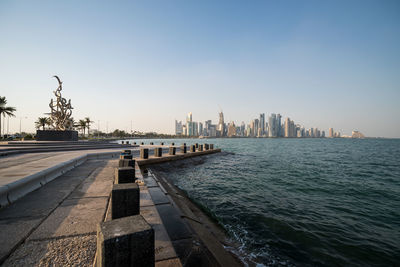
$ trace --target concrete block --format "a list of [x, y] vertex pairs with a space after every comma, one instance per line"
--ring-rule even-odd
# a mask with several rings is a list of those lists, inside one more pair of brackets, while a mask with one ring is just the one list
[[135, 181], [135, 169], [131, 167], [117, 167], [119, 168], [115, 168], [115, 173], [114, 177], [115, 177], [114, 183], [116, 184], [127, 183], [134, 183]]
[[198, 148], [198, 151], [203, 151], [203, 144], [200, 144]]
[[125, 154], [121, 154], [120, 157], [120, 159], [133, 159], [133, 157], [130, 153], [130, 155]]
[[196, 150], [196, 146], [195, 145], [191, 145], [190, 148], [190, 152], [195, 152]]
[[155, 266], [154, 233], [154, 231], [141, 215], [136, 215], [100, 223], [97, 228], [97, 267], [126, 266]]
[[186, 153], [187, 152], [187, 148], [185, 144], [184, 144], [180, 146], [180, 149], [181, 153]]
[[156, 147], [154, 150], [154, 156], [157, 157], [162, 157], [162, 148], [160, 147]]
[[135, 160], [131, 159], [120, 159], [119, 162], [119, 167], [130, 167], [134, 168], [135, 166]]
[[143, 159], [148, 159], [148, 154], [149, 150], [146, 148], [141, 148], [140, 151], [140, 158]]
[[134, 215], [138, 215], [140, 212], [139, 200], [140, 198], [139, 186], [135, 183], [126, 183], [122, 184], [114, 184], [112, 189], [111, 198], [111, 210], [112, 214], [111, 218], [114, 220], [120, 218]]
[[205, 150], [209, 150], [209, 144], [204, 144], [204, 148]]
[[174, 147], [169, 147], [169, 155], [175, 155], [176, 153], [176, 148]]
[[213, 150], [214, 149], [214, 145], [212, 144], [210, 144], [210, 150]]

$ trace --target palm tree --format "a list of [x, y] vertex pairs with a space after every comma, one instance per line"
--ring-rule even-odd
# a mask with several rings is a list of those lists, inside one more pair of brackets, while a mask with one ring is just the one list
[[45, 130], [45, 126], [48, 125], [50, 125], [50, 119], [46, 117], [39, 117], [37, 121], [35, 122], [36, 126], [36, 128], [38, 128], [42, 127], [43, 130]]
[[83, 120], [85, 120], [87, 129], [88, 129], [88, 136], [89, 138], [90, 123], [94, 122], [92, 121], [91, 121], [89, 117], [87, 117]]
[[17, 108], [11, 107], [6, 106], [7, 102], [6, 97], [1, 97], [0, 95], [0, 137], [2, 137], [1, 132], [2, 134], [1, 127], [1, 114], [5, 118], [6, 115], [11, 117], [15, 117], [14, 111], [15, 113], [16, 109]]
[[83, 130], [83, 136], [85, 136], [85, 131], [87, 124], [86, 125], [86, 120], [79, 120], [78, 124], [77, 124], [80, 129]]

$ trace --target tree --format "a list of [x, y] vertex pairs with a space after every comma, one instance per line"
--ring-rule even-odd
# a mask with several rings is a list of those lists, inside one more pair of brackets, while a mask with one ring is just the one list
[[86, 128], [87, 125], [85, 120], [79, 120], [78, 124], [77, 124], [79, 128], [83, 131], [83, 136], [85, 136], [85, 132]]
[[91, 121], [89, 117], [87, 117], [83, 120], [85, 120], [87, 129], [88, 129], [88, 136], [89, 138], [90, 123], [94, 122], [92, 121]]
[[0, 135], [1, 137], [2, 129], [1, 121], [1, 117], [2, 115], [4, 119], [6, 115], [11, 117], [15, 117], [14, 111], [15, 113], [16, 109], [15, 107], [10, 107], [6, 106], [7, 102], [6, 97], [1, 97], [0, 95]]
[[35, 122], [36, 128], [38, 128], [42, 127], [43, 130], [45, 130], [45, 126], [48, 125], [50, 125], [50, 119], [46, 117], [39, 117], [37, 121]]

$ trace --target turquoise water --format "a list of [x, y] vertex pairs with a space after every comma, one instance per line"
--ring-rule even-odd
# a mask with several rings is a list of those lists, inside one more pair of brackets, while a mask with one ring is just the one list
[[257, 263], [267, 265], [356, 266], [399, 266], [400, 262], [400, 140], [378, 139], [226, 139], [195, 140], [174, 140], [175, 143], [213, 143], [225, 152], [215, 156], [210, 156], [201, 164], [191, 167], [179, 167], [173, 172], [168, 173], [168, 177], [192, 198], [210, 211], [228, 232], [230, 236], [240, 244], [240, 253], [245, 263]]

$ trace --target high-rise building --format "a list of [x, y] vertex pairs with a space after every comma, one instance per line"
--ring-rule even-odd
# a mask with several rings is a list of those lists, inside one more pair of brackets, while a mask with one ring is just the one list
[[282, 130], [281, 119], [281, 115], [279, 114], [277, 114], [276, 119], [277, 136], [278, 137], [282, 137], [283, 135]]
[[329, 128], [329, 137], [332, 138], [334, 137], [334, 132], [333, 128]]
[[218, 125], [217, 130], [218, 131], [220, 136], [224, 136], [225, 132], [225, 128], [224, 117], [222, 110], [219, 114], [219, 121]]
[[285, 123], [285, 132], [284, 136], [287, 137], [291, 137], [290, 134], [290, 127], [291, 123], [290, 118], [286, 118]]
[[257, 136], [261, 136], [265, 135], [265, 114], [263, 113], [260, 114], [259, 123], [259, 135]]
[[269, 116], [268, 121], [268, 131], [269, 137], [277, 137], [277, 121], [276, 114], [273, 113]]
[[236, 136], [236, 127], [233, 121], [232, 122], [228, 124], [228, 127], [227, 136], [230, 137]]
[[193, 128], [192, 116], [192, 112], [189, 112], [187, 118], [186, 129], [187, 127], [187, 136], [192, 136], [194, 135]]
[[182, 135], [183, 133], [183, 128], [182, 121], [179, 121], [179, 123], [176, 119], [175, 121], [175, 134], [178, 135]]
[[204, 135], [203, 128], [203, 123], [199, 122], [198, 125], [198, 135], [200, 136]]
[[259, 126], [259, 119], [255, 119], [254, 122], [254, 137], [258, 136], [259, 130], [258, 132]]

